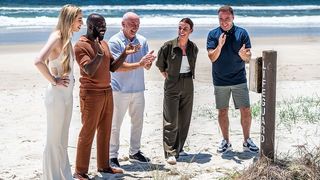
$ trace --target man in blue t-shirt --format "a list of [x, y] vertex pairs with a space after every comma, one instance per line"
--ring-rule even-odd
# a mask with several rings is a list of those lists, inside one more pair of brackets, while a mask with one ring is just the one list
[[258, 152], [259, 148], [254, 144], [250, 137], [251, 116], [249, 96], [249, 92], [247, 87], [247, 83], [245, 67], [245, 62], [249, 61], [251, 57], [251, 53], [250, 51], [251, 45], [249, 36], [245, 29], [238, 27], [233, 24], [234, 16], [233, 9], [229, 6], [223, 6], [218, 10], [218, 14], [220, 27], [214, 29], [209, 32], [207, 40], [207, 45], [208, 55], [212, 63], [212, 73], [216, 106], [218, 110], [218, 119], [221, 130], [222, 131], [223, 139], [218, 148], [218, 152], [223, 153], [233, 149], [229, 140], [229, 124], [228, 111], [230, 96], [232, 93], [234, 104], [236, 109], [240, 109], [241, 117], [241, 122], [244, 139], [243, 147], [245, 151]]

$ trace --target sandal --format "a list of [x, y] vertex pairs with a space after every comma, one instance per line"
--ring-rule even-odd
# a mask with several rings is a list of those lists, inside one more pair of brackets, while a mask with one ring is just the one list
[[98, 172], [104, 173], [117, 174], [123, 174], [124, 172], [124, 170], [120, 168], [110, 167], [106, 169], [98, 169]]
[[90, 177], [86, 174], [74, 173], [73, 176], [73, 178], [80, 180], [90, 180]]

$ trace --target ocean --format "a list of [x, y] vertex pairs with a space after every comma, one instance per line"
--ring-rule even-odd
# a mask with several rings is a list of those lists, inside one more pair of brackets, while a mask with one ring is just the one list
[[[28, 33], [38, 32], [39, 34], [51, 31], [57, 22], [57, 17], [62, 6], [68, 3], [75, 4], [83, 9], [84, 21], [89, 14], [95, 12], [103, 15], [106, 19], [107, 25], [116, 32], [120, 26], [122, 16], [125, 12], [132, 11], [137, 13], [140, 17], [141, 22], [140, 26], [147, 29], [151, 28], [165, 31], [169, 29], [175, 29], [180, 19], [184, 17], [189, 17], [194, 21], [195, 27], [203, 31], [218, 26], [217, 9], [224, 4], [229, 4], [234, 8], [235, 14], [235, 24], [246, 28], [253, 31], [254, 35], [261, 35], [265, 33], [273, 35], [279, 35], [307, 33], [314, 35], [320, 35], [320, 0], [290, 0], [286, 1], [270, 0], [271, 1], [245, 0], [228, 1], [204, 0], [200, 1], [194, 0], [178, 0], [174, 1], [164, 0], [116, 0], [108, 1], [93, 0], [85, 1], [65, 0], [61, 1], [19, 0], [0, 0], [0, 44], [12, 37], [19, 36], [19, 32]], [[201, 33], [195, 33], [196, 35]], [[28, 39], [28, 37], [23, 38]]]

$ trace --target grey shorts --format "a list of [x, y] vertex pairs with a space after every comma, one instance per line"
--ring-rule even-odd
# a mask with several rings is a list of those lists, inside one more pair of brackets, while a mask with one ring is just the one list
[[235, 106], [235, 109], [238, 109], [242, 107], [250, 107], [249, 93], [248, 88], [246, 83], [243, 83], [241, 84], [229, 86], [214, 86], [214, 91], [216, 103], [216, 107], [217, 109], [221, 109], [229, 107], [230, 95], [232, 94], [233, 101]]

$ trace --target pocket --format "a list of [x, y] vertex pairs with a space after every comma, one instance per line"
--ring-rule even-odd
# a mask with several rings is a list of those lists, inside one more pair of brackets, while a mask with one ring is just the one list
[[174, 61], [177, 55], [173, 52], [170, 56], [171, 57], [171, 61]]
[[174, 54], [170, 55], [168, 63], [168, 75], [171, 76], [177, 76], [179, 75], [181, 60], [180, 58], [177, 54], [173, 53]]
[[167, 91], [175, 91], [179, 88], [177, 88], [178, 84], [178, 79], [176, 79], [172, 77], [167, 77], [169, 78], [166, 78], [164, 86], [164, 90]]

